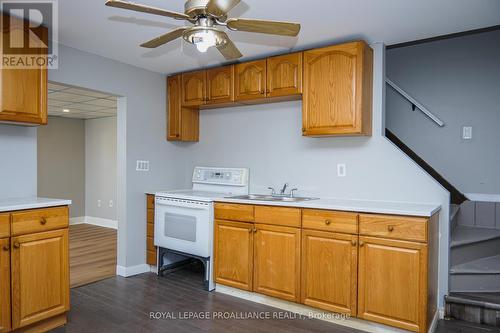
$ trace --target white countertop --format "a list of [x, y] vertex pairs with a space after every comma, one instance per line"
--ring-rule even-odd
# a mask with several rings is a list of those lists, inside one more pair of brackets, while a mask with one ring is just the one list
[[71, 200], [59, 199], [44, 198], [36, 197], [26, 197], [24, 198], [18, 198], [0, 199], [0, 212], [21, 210], [30, 209], [49, 207], [69, 205], [72, 203]]
[[247, 204], [260, 205], [266, 205], [292, 207], [323, 209], [331, 210], [348, 211], [370, 213], [391, 214], [413, 216], [418, 216], [429, 217], [433, 215], [441, 209], [440, 204], [427, 204], [400, 202], [377, 201], [324, 198], [315, 200], [296, 202], [285, 202], [248, 200], [225, 198], [219, 198], [215, 201], [222, 202]]

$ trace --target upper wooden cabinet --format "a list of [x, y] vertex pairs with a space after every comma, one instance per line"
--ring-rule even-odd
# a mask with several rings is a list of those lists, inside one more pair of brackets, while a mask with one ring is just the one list
[[[0, 70], [0, 85], [1, 89], [0, 108], [0, 122], [11, 122], [19, 124], [34, 125], [43, 125], [47, 123], [47, 67], [41, 66], [33, 69], [4, 69]], [[30, 43], [40, 43], [37, 37], [24, 30], [23, 21], [14, 19], [10, 21], [15, 23], [10, 25], [10, 30], [2, 29], [2, 39], [7, 38], [7, 35], [25, 39], [18, 42], [22, 45], [29, 45], [24, 41], [29, 40]], [[48, 40], [48, 34], [47, 29], [44, 29], [44, 34], [42, 38], [46, 41]], [[9, 32], [14, 29], [23, 31], [19, 34]], [[3, 14], [3, 20], [9, 20], [9, 17]], [[0, 44], [1, 53], [3, 56], [4, 52]], [[39, 53], [46, 56], [46, 53]]]
[[216, 282], [246, 290], [252, 290], [253, 270], [253, 224], [240, 222], [215, 220], [215, 232], [214, 243], [215, 259], [214, 274]]
[[9, 238], [0, 239], [0, 333], [8, 332], [10, 328], [11, 317], [10, 314], [10, 250]]
[[427, 254], [427, 245], [419, 243], [370, 237], [360, 237], [359, 260], [358, 317], [369, 320], [417, 332], [427, 332], [427, 299], [428, 295]]
[[234, 102], [234, 66], [232, 65], [207, 70], [207, 104], [221, 104]]
[[302, 76], [303, 72], [302, 61], [303, 53], [295, 53], [273, 57], [267, 59], [267, 88], [266, 93], [267, 97], [278, 97], [294, 95], [300, 95], [302, 92]]
[[236, 101], [241, 101], [265, 98], [266, 96], [266, 84], [267, 78], [266, 74], [267, 70], [267, 64], [265, 59], [260, 60], [237, 64], [235, 72], [235, 97]]
[[182, 75], [175, 75], [167, 78], [167, 140], [172, 141], [198, 141], [199, 137], [199, 109], [193, 108], [183, 107], [181, 102], [182, 94]]
[[11, 261], [12, 271], [11, 275], [12, 281], [11, 291], [12, 299], [12, 328], [17, 329], [63, 313], [69, 310], [69, 270], [68, 247], [68, 229], [57, 230], [20, 236], [11, 238], [12, 250]]
[[304, 304], [330, 311], [341, 313], [346, 313], [356, 316], [357, 294], [357, 278], [358, 254], [357, 235], [341, 234], [320, 231], [302, 230], [302, 272], [301, 276], [302, 282], [302, 294], [301, 299]]
[[182, 106], [187, 107], [198, 107], [206, 103], [206, 73], [205, 69], [200, 71], [192, 72], [182, 74], [182, 83], [181, 94], [182, 98], [181, 102]]
[[359, 41], [304, 52], [304, 83], [303, 106], [303, 135], [310, 136], [358, 135], [371, 135], [372, 91], [372, 50], [365, 42]]

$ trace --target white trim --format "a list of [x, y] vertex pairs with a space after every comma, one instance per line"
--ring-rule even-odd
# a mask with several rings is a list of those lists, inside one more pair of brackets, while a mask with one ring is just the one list
[[101, 218], [97, 217], [87, 216], [80, 216], [82, 217], [78, 217], [70, 218], [70, 222], [69, 220], [70, 225], [81, 224], [90, 224], [94, 225], [113, 229], [117, 230], [118, 228], [118, 221], [114, 220]]
[[241, 290], [234, 288], [218, 284], [215, 291], [261, 304], [263, 304], [287, 311], [302, 315], [306, 317], [319, 319], [339, 325], [371, 333], [408, 333], [408, 331], [396, 328], [351, 317], [345, 318], [339, 318], [340, 315], [307, 306], [300, 304], [286, 301], [264, 295]]
[[489, 202], [500, 202], [500, 194], [490, 194], [472, 193], [465, 193], [465, 195], [468, 199], [472, 201]]
[[440, 316], [441, 310], [437, 310], [439, 311], [436, 311], [432, 320], [429, 326], [429, 328], [428, 333], [434, 333], [437, 327], [438, 321], [440, 318]]
[[128, 277], [148, 272], [152, 271], [151, 270], [150, 266], [146, 264], [141, 264], [139, 265], [127, 267], [118, 265], [116, 267], [116, 274], [123, 277]]

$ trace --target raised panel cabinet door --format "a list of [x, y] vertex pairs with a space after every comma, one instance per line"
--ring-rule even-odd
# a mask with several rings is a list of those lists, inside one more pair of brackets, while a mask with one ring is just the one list
[[181, 140], [181, 77], [182, 76], [178, 75], [167, 77], [167, 97], [168, 99], [167, 103], [168, 107], [167, 112], [167, 140], [172, 141], [176, 141]]
[[293, 95], [298, 95], [302, 93], [302, 78], [303, 68], [302, 61], [303, 53], [295, 53], [273, 57], [267, 59], [267, 97], [277, 97]]
[[266, 96], [266, 60], [260, 60], [237, 64], [235, 71], [235, 97], [236, 101], [240, 101], [265, 98]]
[[234, 101], [234, 66], [232, 65], [207, 70], [207, 104], [218, 104], [229, 103]]
[[192, 72], [182, 74], [182, 93], [181, 91], [182, 99], [182, 106], [191, 107], [198, 107], [206, 103], [206, 73], [205, 69], [200, 71]]
[[249, 223], [215, 220], [215, 235], [214, 239], [215, 249], [214, 259], [215, 259], [214, 267], [215, 281], [218, 283], [250, 291], [252, 290], [253, 258], [253, 224]]
[[11, 238], [11, 284], [12, 306], [12, 328], [16, 329], [63, 313], [69, 310], [69, 272], [68, 249], [68, 229], [57, 230], [15, 237]]
[[427, 245], [419, 243], [382, 239], [371, 237], [359, 237], [358, 317], [368, 320], [385, 324], [416, 332], [427, 332], [427, 289], [428, 285], [427, 278]]
[[10, 247], [8, 238], [3, 238], [5, 239], [0, 239], [0, 333], [7, 332], [10, 330], [11, 322], [10, 281]]
[[[47, 70], [46, 66], [40, 66], [36, 68], [10, 69], [4, 69], [0, 70], [0, 85], [1, 89], [0, 108], [0, 121], [22, 123], [34, 125], [42, 125], [47, 123]], [[15, 39], [19, 39], [17, 45], [38, 45], [41, 43], [38, 38], [24, 29], [22, 20], [11, 19], [7, 15], [3, 14], [3, 20], [10, 20], [10, 25], [9, 30], [2, 29], [3, 38], [6, 39], [9, 34]], [[42, 39], [48, 41], [48, 31], [44, 28]], [[6, 51], [2, 49], [1, 52], [3, 56]], [[28, 39], [30, 44], [24, 42]]]
[[303, 134], [307, 136], [353, 135], [371, 135], [372, 75], [372, 50], [365, 42], [353, 42], [304, 52], [304, 83], [303, 106]]
[[335, 312], [356, 315], [357, 293], [358, 235], [352, 235], [310, 230], [302, 230], [302, 249], [301, 302], [307, 305]]
[[300, 302], [300, 238], [301, 230], [298, 228], [266, 225], [256, 224], [254, 236], [254, 291], [282, 299], [296, 302]]

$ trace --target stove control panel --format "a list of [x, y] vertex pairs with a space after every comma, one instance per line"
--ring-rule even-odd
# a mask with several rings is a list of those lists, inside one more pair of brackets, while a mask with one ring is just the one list
[[235, 186], [248, 186], [249, 170], [246, 168], [226, 168], [204, 167], [195, 167], [193, 175], [193, 183], [210, 184], [226, 185]]

